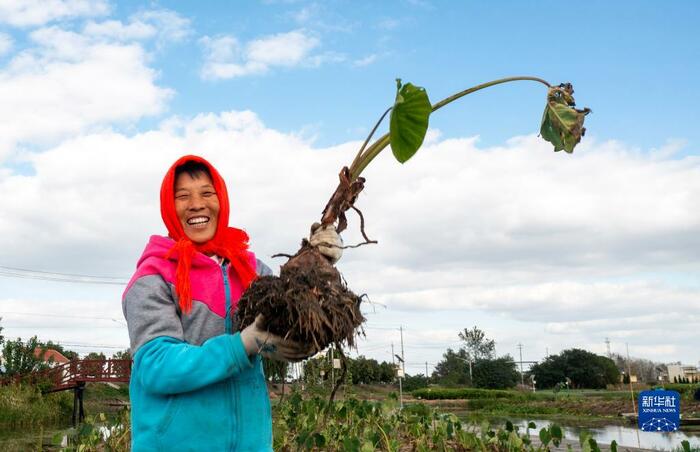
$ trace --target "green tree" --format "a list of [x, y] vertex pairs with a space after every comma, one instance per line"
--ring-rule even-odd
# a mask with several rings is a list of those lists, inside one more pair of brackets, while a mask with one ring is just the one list
[[407, 392], [422, 388], [426, 388], [428, 385], [428, 380], [425, 375], [421, 374], [411, 376], [407, 374], [403, 380], [403, 390]]
[[132, 358], [129, 349], [124, 350], [116, 352], [112, 355], [111, 359], [124, 360], [131, 360]]
[[61, 345], [50, 340], [41, 344], [44, 348], [48, 349], [52, 349], [57, 351], [70, 360], [79, 359], [79, 356], [77, 352], [65, 348]]
[[275, 382], [281, 382], [286, 379], [287, 374], [288, 370], [288, 366], [286, 362], [272, 360], [263, 358], [263, 366], [264, 374], [268, 381]]
[[[0, 350], [1, 352], [4, 340], [4, 336], [1, 334], [3, 329], [1, 325], [0, 328]], [[2, 365], [2, 356], [0, 353], [0, 375], [3, 375], [4, 373], [4, 368]], [[2, 317], [0, 317], [0, 322], [2, 319]]]
[[[48, 367], [48, 363], [45, 363], [41, 357], [45, 349], [38, 340], [35, 335], [24, 343], [21, 338], [13, 340], [4, 341], [2, 348], [2, 354], [4, 358], [5, 374], [8, 376], [24, 376], [32, 372], [44, 369]], [[42, 351], [39, 354], [34, 352], [38, 349]]]
[[390, 363], [383, 361], [379, 364], [379, 383], [392, 383], [395, 379], [395, 367]]
[[380, 382], [382, 375], [382, 370], [379, 363], [373, 359], [369, 359], [361, 355], [354, 359], [350, 359], [348, 364], [352, 374], [352, 380], [353, 384], [368, 384]]
[[324, 356], [317, 357], [306, 360], [303, 367], [304, 371], [303, 379], [306, 384], [311, 386], [320, 385], [330, 377], [330, 366], [326, 357]]
[[85, 359], [90, 360], [102, 360], [102, 361], [106, 360], [106, 357], [104, 353], [100, 352], [90, 352], [85, 358]]
[[574, 388], [605, 388], [607, 384], [617, 384], [620, 380], [620, 375], [614, 363], [611, 359], [580, 349], [570, 349], [562, 352], [558, 355], [551, 355], [543, 362], [532, 366], [531, 371], [535, 376], [538, 388], [551, 388], [569, 378]]
[[615, 363], [612, 359], [597, 354], [597, 363], [602, 371], [603, 382], [603, 387], [609, 384], [618, 384], [620, 376], [620, 372], [617, 367]]
[[449, 348], [443, 355], [443, 359], [437, 364], [433, 373], [433, 379], [441, 385], [450, 386], [471, 384], [469, 377], [468, 353], [463, 347], [456, 352]]
[[486, 359], [486, 360], [495, 358], [495, 341], [487, 338], [485, 332], [474, 326], [471, 330], [466, 328], [461, 332], [458, 333], [459, 338], [464, 342], [464, 348], [465, 348], [469, 358], [473, 361]]
[[515, 386], [519, 380], [519, 374], [515, 368], [515, 364], [511, 356], [506, 355], [496, 359], [485, 359], [477, 360], [473, 366], [473, 385], [478, 388], [499, 389], [507, 389]]

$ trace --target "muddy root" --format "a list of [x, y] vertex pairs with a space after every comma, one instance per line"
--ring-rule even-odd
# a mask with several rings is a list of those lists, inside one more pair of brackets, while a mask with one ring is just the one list
[[336, 269], [314, 248], [305, 242], [299, 252], [281, 267], [280, 277], [266, 276], [256, 279], [239, 300], [238, 311], [241, 329], [252, 323], [258, 314], [264, 314], [267, 330], [274, 334], [299, 342], [312, 345], [315, 353], [334, 343], [355, 346], [355, 336], [363, 333], [360, 327], [365, 320], [360, 310], [361, 297], [349, 290]]

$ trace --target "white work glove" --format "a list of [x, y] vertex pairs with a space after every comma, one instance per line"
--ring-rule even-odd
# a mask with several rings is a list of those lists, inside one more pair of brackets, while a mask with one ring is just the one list
[[241, 331], [241, 337], [246, 353], [250, 356], [260, 354], [269, 359], [286, 362], [298, 362], [312, 355], [314, 351], [311, 346], [290, 340], [286, 340], [279, 336], [265, 330], [263, 314], [259, 314], [254, 322]]
[[320, 252], [330, 260], [331, 264], [335, 265], [339, 260], [343, 253], [343, 243], [341, 237], [336, 231], [334, 225], [321, 226], [320, 223], [314, 223], [311, 228], [311, 235], [309, 241], [311, 245], [316, 247]]

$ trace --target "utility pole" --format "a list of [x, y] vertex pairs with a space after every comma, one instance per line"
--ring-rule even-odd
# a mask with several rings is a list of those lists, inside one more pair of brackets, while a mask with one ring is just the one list
[[402, 325], [400, 325], [401, 352], [401, 360], [402, 372], [402, 376], [399, 380], [400, 392], [400, 408], [403, 409], [402, 383], [402, 378], [406, 377], [405, 376], [405, 358], [404, 353], [403, 332]]
[[404, 350], [403, 337], [403, 333], [402, 326], [400, 326], [401, 347], [401, 349], [402, 367], [404, 375], [405, 377], [405, 361]]
[[429, 380], [428, 373], [428, 364], [426, 360], [425, 365], [425, 370], [426, 382], [427, 384]]
[[[632, 404], [634, 413], [636, 418], [638, 418], [637, 408], [635, 402], [634, 392], [633, 392], [631, 376], [632, 376], [631, 371], [631, 367], [629, 353], [629, 348], [628, 343], [625, 343], [626, 347], [627, 361], [628, 374], [629, 382], [629, 386]], [[637, 433], [638, 446], [641, 448], [641, 444], [638, 429], [635, 429]]]
[[610, 358], [611, 358], [611, 356], [610, 341], [608, 337], [606, 337], [605, 340], [607, 352], [607, 357]]
[[627, 363], [628, 374], [629, 386], [631, 397], [633, 409], [633, 411], [636, 416], [637, 412], [637, 407], [636, 409], [634, 394], [632, 386], [632, 382], [631, 378], [632, 376], [631, 371], [631, 367], [629, 355], [629, 350], [628, 343], [626, 343]]
[[331, 387], [332, 389], [335, 385], [334, 370], [334, 359], [333, 346], [331, 346], [330, 353], [331, 374]]
[[521, 384], [522, 385], [524, 385], [523, 366], [522, 365], [522, 351], [523, 345], [520, 343], [518, 343], [517, 346], [519, 348], [520, 364]]
[[398, 366], [396, 366], [395, 361], [395, 357], [394, 348], [393, 343], [391, 344], [392, 356], [392, 364], [393, 368], [397, 375], [396, 375], [399, 381], [400, 401], [400, 405], [401, 409], [403, 408], [402, 387], [402, 379], [399, 375], [398, 370]]
[[473, 386], [472, 368], [472, 357], [470, 353], [468, 363], [469, 368], [470, 384], [473, 388], [474, 384]]

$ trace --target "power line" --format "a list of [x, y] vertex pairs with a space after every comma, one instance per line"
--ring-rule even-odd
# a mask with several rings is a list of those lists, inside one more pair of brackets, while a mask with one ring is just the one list
[[[4, 325], [9, 329], [21, 329], [44, 330], [58, 330], [71, 329], [75, 329], [75, 326], [54, 326], [38, 325], [22, 326]], [[106, 329], [124, 329], [124, 326], [112, 325], [102, 326], [99, 328]]]
[[455, 342], [453, 343], [431, 344], [408, 344], [405, 346], [412, 348], [432, 349], [443, 348], [448, 348], [454, 345], [459, 343], [460, 342]]
[[52, 272], [15, 267], [5, 266], [0, 266], [0, 276], [6, 277], [57, 282], [79, 283], [90, 284], [115, 285], [124, 286], [128, 281], [128, 279], [120, 277], [87, 275], [83, 274]]
[[81, 279], [62, 277], [57, 276], [57, 277], [19, 273], [2, 270], [0, 270], [0, 276], [6, 277], [37, 280], [57, 282], [92, 284], [107, 285], [115, 285], [122, 286], [126, 285], [128, 281], [113, 281], [90, 279], [85, 278]]
[[129, 349], [128, 345], [100, 344], [93, 344], [81, 342], [73, 342], [69, 341], [65, 342], [51, 339], [47, 340], [43, 339], [38, 340], [43, 343], [51, 342], [58, 345], [67, 347], [90, 348], [120, 349], [119, 350]]
[[16, 312], [16, 311], [4, 311], [1, 316], [10, 315], [22, 315], [42, 317], [59, 318], [83, 319], [90, 320], [104, 320], [119, 323], [126, 325], [123, 321], [114, 318], [106, 317], [83, 316], [79, 315], [67, 315], [63, 314], [43, 313]]
[[398, 331], [399, 329], [400, 328], [386, 327], [382, 327], [366, 326], [362, 326], [363, 329], [370, 330], [381, 330], [394, 331]]
[[121, 280], [129, 278], [124, 277], [102, 276], [69, 273], [53, 272], [21, 268], [5, 266], [0, 265], [0, 269], [15, 271], [37, 273], [49, 275], [53, 275], [69, 277], [87, 278], [102, 279], [114, 279]]
[[70, 347], [89, 348], [100, 348], [117, 349], [121, 349], [121, 350], [130, 348], [127, 346], [108, 345], [94, 344], [88, 344], [72, 343], [60, 342], [52, 341], [62, 346]]

